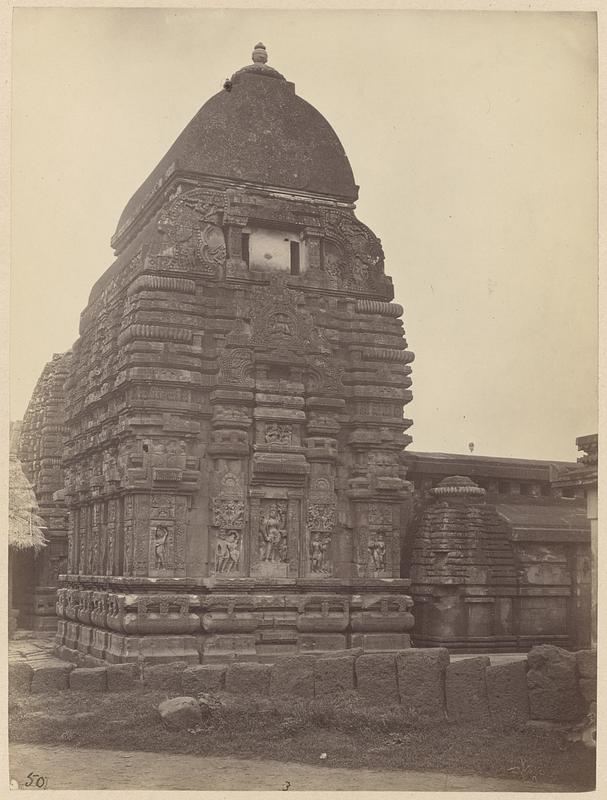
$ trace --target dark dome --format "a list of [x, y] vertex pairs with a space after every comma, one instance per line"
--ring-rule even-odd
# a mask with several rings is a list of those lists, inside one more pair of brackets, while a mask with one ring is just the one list
[[256, 56], [262, 46], [258, 45], [254, 52], [254, 63], [236, 72], [225, 89], [208, 100], [184, 130], [155, 169], [129, 201], [119, 221], [116, 235], [133, 219], [167, 172], [184, 171], [292, 190], [304, 191], [352, 202], [356, 200], [358, 192], [350, 165], [339, 139], [329, 124], [315, 108], [295, 94], [294, 85]]

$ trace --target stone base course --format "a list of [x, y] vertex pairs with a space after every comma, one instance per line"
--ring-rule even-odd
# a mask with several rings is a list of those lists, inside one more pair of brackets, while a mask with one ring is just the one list
[[377, 705], [393, 705], [399, 703], [399, 695], [397, 678], [396, 657], [394, 653], [384, 653], [380, 654], [373, 654], [361, 655], [355, 662], [356, 686], [359, 693], [367, 702]]
[[421, 648], [417, 649], [404, 650], [396, 655], [396, 663], [399, 695], [401, 705], [409, 709], [413, 718], [418, 718], [430, 721], [443, 721], [446, 715], [445, 706], [445, 672], [450, 660], [449, 652], [444, 648]]
[[459, 722], [481, 719], [487, 716], [489, 712], [485, 674], [486, 668], [490, 666], [490, 659], [484, 655], [455, 662], [448, 665], [446, 669], [446, 698], [447, 714], [450, 721]]
[[82, 691], [107, 691], [107, 673], [106, 668], [77, 668], [71, 671], [69, 678], [69, 688]]
[[219, 664], [211, 664], [207, 665], [200, 665], [187, 667], [181, 674], [181, 682], [182, 690], [187, 694], [195, 694], [203, 692], [215, 692], [223, 689], [225, 682], [226, 666]]
[[529, 705], [526, 687], [526, 678], [527, 666], [525, 661], [519, 661], [493, 666], [488, 666], [485, 673], [489, 710], [493, 717], [498, 717], [506, 721], [526, 721], [529, 717]]
[[588, 705], [589, 704], [597, 701], [597, 684], [596, 679], [579, 678], [579, 687], [581, 694]]
[[305, 697], [310, 698], [314, 696], [314, 658], [307, 656], [289, 658], [272, 665], [270, 680], [270, 696], [282, 696]]
[[491, 665], [488, 656], [466, 658], [452, 662], [446, 648], [409, 648], [398, 652], [364, 653], [359, 649], [327, 653], [310, 652], [279, 659], [275, 663], [241, 662], [190, 665], [184, 661], [152, 665], [129, 663], [97, 665], [97, 659], [91, 659], [91, 666], [79, 666], [56, 659], [10, 661], [9, 666], [9, 684], [12, 691], [38, 693], [69, 689], [84, 691], [124, 691], [141, 688], [185, 695], [197, 700], [203, 697], [215, 702], [218, 693], [226, 692], [221, 701], [227, 703], [229, 695], [262, 695], [271, 703], [271, 698], [329, 698], [345, 693], [357, 692], [363, 702], [378, 706], [399, 705], [409, 714], [411, 723], [463, 722], [490, 717], [506, 721], [534, 720], [565, 724], [583, 718], [596, 700], [596, 651], [570, 652], [551, 645], [539, 645], [531, 650], [526, 660]]
[[188, 665], [184, 662], [172, 662], [172, 663], [144, 666], [142, 680], [144, 686], [149, 689], [161, 689], [169, 691], [181, 691], [181, 675]]
[[586, 706], [578, 685], [576, 654], [551, 645], [540, 645], [533, 648], [528, 655], [527, 687], [532, 718], [547, 720], [574, 720], [583, 715]]
[[42, 662], [32, 667], [33, 671], [30, 691], [33, 693], [50, 692], [67, 689], [69, 688], [69, 673], [75, 668], [72, 664], [60, 662]]
[[350, 691], [354, 689], [354, 670], [355, 658], [351, 656], [343, 656], [339, 657], [331, 657], [327, 658], [323, 657], [316, 660], [314, 664], [314, 692], [315, 696], [330, 695], [338, 694], [346, 691]]
[[28, 662], [22, 661], [18, 662], [9, 663], [8, 678], [9, 684], [9, 688], [14, 691], [29, 693], [31, 688], [33, 671], [31, 666]]
[[575, 653], [577, 670], [580, 678], [597, 680], [597, 650], [582, 650]]
[[139, 672], [137, 666], [133, 664], [116, 664], [106, 666], [107, 682], [108, 691], [122, 691], [129, 690], [139, 685]]
[[225, 685], [226, 691], [238, 694], [254, 694], [267, 695], [269, 689], [271, 666], [267, 664], [252, 663], [233, 663], [226, 672]]

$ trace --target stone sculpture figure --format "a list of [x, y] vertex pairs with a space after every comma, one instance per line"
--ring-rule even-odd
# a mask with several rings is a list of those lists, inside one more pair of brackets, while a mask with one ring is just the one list
[[157, 526], [154, 535], [154, 545], [155, 567], [157, 570], [166, 568], [166, 550], [169, 533], [167, 526]]
[[369, 543], [369, 548], [373, 569], [377, 572], [385, 571], [386, 567], [386, 545], [383, 536], [379, 535]]
[[324, 573], [329, 571], [327, 560], [327, 555], [329, 544], [329, 537], [317, 531], [313, 536], [310, 542], [310, 568], [313, 573]]
[[241, 546], [239, 533], [235, 530], [219, 533], [217, 540], [215, 560], [215, 572], [228, 574], [238, 570], [240, 565], [240, 560]]
[[287, 560], [286, 555], [286, 530], [284, 526], [284, 513], [278, 505], [272, 504], [262, 517], [260, 525], [260, 557], [262, 561], [271, 562], [284, 562]]
[[277, 444], [290, 445], [292, 440], [292, 430], [290, 425], [280, 425], [276, 423], [271, 423], [266, 426], [265, 437], [267, 444]]

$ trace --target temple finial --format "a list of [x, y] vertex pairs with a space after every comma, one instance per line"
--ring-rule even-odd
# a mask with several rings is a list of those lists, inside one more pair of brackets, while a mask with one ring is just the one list
[[264, 44], [260, 42], [256, 44], [253, 50], [252, 57], [253, 63], [257, 63], [264, 64], [267, 62], [268, 58], [267, 52]]

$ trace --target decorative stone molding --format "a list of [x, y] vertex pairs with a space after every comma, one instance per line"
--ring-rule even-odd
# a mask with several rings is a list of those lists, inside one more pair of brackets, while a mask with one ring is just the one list
[[357, 299], [356, 304], [356, 310], [362, 314], [378, 314], [397, 318], [402, 316], [404, 309], [400, 304], [368, 299]]

